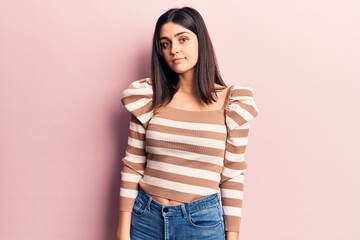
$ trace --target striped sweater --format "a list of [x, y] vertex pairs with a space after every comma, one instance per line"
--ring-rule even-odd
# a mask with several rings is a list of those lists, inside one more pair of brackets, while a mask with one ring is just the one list
[[152, 195], [187, 203], [220, 191], [226, 231], [232, 231], [239, 232], [242, 208], [244, 181], [244, 173], [248, 164], [244, 161], [245, 151], [248, 141], [249, 121], [258, 115], [258, 109], [253, 98], [253, 92], [251, 88], [242, 86], [233, 86], [228, 89], [226, 100], [222, 109], [210, 111], [190, 111], [164, 106], [152, 110], [152, 89], [151, 82], [148, 78], [135, 81], [123, 92], [121, 100], [125, 107], [131, 114], [130, 129], [125, 157], [123, 159], [123, 168], [121, 172], [120, 203], [120, 211], [131, 211], [140, 186], [144, 191]]

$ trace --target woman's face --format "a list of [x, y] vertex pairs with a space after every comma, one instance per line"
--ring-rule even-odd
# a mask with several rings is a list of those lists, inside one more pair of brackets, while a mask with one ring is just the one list
[[183, 74], [195, 70], [195, 67], [198, 60], [198, 40], [196, 34], [189, 30], [173, 22], [169, 22], [164, 24], [161, 28], [160, 33], [160, 42], [162, 49], [163, 55], [169, 67], [175, 72], [179, 74]]

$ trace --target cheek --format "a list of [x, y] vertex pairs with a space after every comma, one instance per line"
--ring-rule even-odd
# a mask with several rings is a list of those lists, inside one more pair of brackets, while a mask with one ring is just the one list
[[191, 56], [193, 60], [197, 60], [198, 56], [198, 46], [199, 45], [195, 44], [191, 46], [190, 46], [188, 50], [188, 54], [191, 55]]
[[199, 49], [196, 48], [192, 49], [190, 57], [191, 57], [191, 61], [193, 62], [197, 62], [198, 60], [198, 50]]
[[169, 51], [164, 50], [162, 53], [163, 55], [163, 57], [168, 64], [170, 61], [170, 55]]

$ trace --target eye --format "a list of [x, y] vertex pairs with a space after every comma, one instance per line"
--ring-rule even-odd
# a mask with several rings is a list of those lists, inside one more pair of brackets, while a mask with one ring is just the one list
[[185, 37], [181, 37], [183, 38], [180, 38], [180, 42], [183, 42], [181, 43], [188, 41], [189, 39]]
[[162, 48], [164, 49], [165, 48], [169, 47], [171, 45], [169, 41], [164, 41], [160, 43]]

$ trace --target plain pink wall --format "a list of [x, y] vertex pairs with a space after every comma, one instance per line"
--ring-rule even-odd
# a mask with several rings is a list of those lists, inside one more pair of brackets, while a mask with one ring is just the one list
[[198, 9], [205, 19], [210, 32], [224, 79], [229, 84], [252, 86], [261, 115], [252, 123], [247, 153], [248, 169], [240, 240], [360, 240], [360, 172], [359, 135], [360, 47], [360, 6], [359, 1], [332, 0], [304, 1], [226, 1], [222, 4], [217, 1], [145, 1], [22, 1], [0, 0], [0, 240], [115, 240], [118, 211], [118, 195], [121, 159], [127, 139], [129, 116], [120, 103], [120, 93], [132, 81], [149, 75], [149, 53], [153, 29], [158, 16], [170, 7], [189, 5]]

